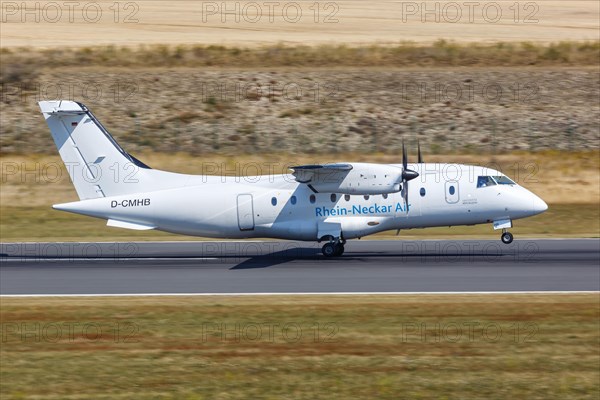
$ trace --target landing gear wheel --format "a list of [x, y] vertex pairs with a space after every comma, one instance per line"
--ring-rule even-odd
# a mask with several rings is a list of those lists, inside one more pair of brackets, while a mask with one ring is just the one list
[[326, 243], [322, 248], [322, 252], [325, 257], [332, 257], [337, 255], [336, 247], [334, 243]]
[[508, 244], [512, 243], [514, 238], [511, 232], [504, 232], [501, 236], [501, 240], [504, 244]]
[[340, 243], [339, 243], [329, 242], [331, 243], [326, 243], [322, 248], [322, 252], [325, 257], [335, 257], [340, 256], [343, 254], [344, 250], [344, 245]]

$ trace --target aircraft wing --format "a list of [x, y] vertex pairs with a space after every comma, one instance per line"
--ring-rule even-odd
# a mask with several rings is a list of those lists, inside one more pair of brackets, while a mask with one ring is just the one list
[[291, 167], [296, 181], [306, 185], [315, 193], [323, 192], [328, 193], [373, 195], [377, 194], [394, 193], [399, 191], [402, 178], [402, 169], [397, 166], [366, 163], [334, 163], [326, 164], [303, 165]]
[[337, 163], [333, 164], [318, 164], [295, 166], [289, 168], [293, 170], [293, 175], [297, 182], [308, 184], [311, 183], [324, 182], [331, 183], [343, 181], [345, 177], [353, 168], [352, 164], [342, 163]]

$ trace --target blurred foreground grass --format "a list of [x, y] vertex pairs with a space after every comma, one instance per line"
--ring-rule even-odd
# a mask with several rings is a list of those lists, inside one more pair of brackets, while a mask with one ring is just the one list
[[0, 309], [3, 333], [0, 370], [0, 397], [4, 399], [134, 399], [401, 399], [599, 399], [600, 364], [599, 341], [600, 297], [596, 294], [495, 295], [301, 296], [82, 298], [2, 298]]

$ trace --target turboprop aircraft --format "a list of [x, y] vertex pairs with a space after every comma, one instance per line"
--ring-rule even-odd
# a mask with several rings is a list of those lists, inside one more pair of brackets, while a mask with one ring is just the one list
[[140, 230], [154, 229], [179, 234], [219, 238], [273, 238], [325, 242], [321, 252], [327, 257], [343, 255], [346, 240], [364, 237], [381, 231], [444, 226], [469, 225], [492, 223], [495, 230], [502, 230], [501, 241], [508, 244], [514, 240], [509, 231], [513, 220], [540, 214], [548, 208], [544, 201], [497, 170], [476, 166], [453, 164], [424, 163], [419, 146], [417, 164], [409, 164], [404, 146], [402, 164], [342, 163], [290, 166], [292, 174], [264, 175], [246, 178], [179, 174], [152, 169], [128, 153], [120, 146], [86, 106], [75, 101], [59, 100], [38, 103], [79, 197], [80, 201], [53, 205], [54, 209], [105, 219], [108, 226]]

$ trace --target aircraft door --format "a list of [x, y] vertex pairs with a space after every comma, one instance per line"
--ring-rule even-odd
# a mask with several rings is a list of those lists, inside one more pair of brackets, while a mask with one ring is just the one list
[[459, 185], [458, 181], [451, 180], [453, 181], [446, 181], [445, 186], [445, 198], [447, 203], [452, 204], [457, 203], [459, 200]]
[[253, 230], [255, 225], [254, 223], [253, 196], [250, 194], [239, 194], [237, 198], [237, 207], [238, 223], [240, 231]]

